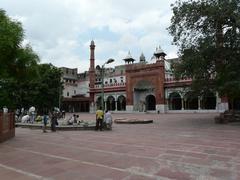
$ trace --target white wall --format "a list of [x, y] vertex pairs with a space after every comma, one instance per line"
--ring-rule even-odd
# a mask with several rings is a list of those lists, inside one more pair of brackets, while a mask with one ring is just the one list
[[[86, 96], [87, 97], [89, 97], [89, 92], [88, 94], [89, 88], [89, 81], [80, 81], [82, 82], [78, 82], [74, 85], [66, 83], [64, 84], [63, 97], [69, 97], [69, 98], [73, 96], [78, 94], [82, 94]], [[69, 93], [69, 96], [67, 96], [67, 93]]]

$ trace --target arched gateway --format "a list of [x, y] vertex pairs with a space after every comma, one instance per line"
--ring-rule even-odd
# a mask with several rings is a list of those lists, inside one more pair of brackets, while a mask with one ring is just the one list
[[151, 82], [145, 80], [141, 80], [135, 85], [134, 90], [134, 110], [137, 111], [143, 112], [144, 111], [152, 110], [156, 110], [156, 100], [154, 95], [151, 94], [154, 94], [154, 87], [151, 83]]
[[156, 110], [156, 101], [155, 96], [151, 95], [148, 95], [146, 98], [146, 110], [149, 111]]
[[165, 105], [164, 104], [164, 61], [162, 60], [157, 60], [157, 62], [153, 64], [135, 64], [127, 65], [126, 68], [126, 96], [127, 94], [126, 101], [126, 110], [129, 111], [141, 111], [139, 112], [150, 111], [155, 110], [161, 113], [164, 112]]

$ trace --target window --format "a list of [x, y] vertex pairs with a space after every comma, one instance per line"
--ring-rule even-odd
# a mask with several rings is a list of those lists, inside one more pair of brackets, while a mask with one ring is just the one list
[[123, 82], [123, 77], [120, 77], [121, 81], [122, 84]]
[[66, 69], [66, 73], [68, 74], [68, 69]]
[[110, 79], [110, 83], [112, 83], [112, 79]]
[[76, 94], [76, 90], [74, 90], [74, 94]]
[[67, 96], [69, 96], [69, 92], [67, 92]]

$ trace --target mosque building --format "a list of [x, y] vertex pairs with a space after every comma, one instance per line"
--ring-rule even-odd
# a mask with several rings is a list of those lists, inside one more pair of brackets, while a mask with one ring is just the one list
[[116, 66], [114, 68], [95, 67], [95, 45], [94, 41], [91, 41], [90, 48], [90, 65], [89, 70], [81, 73], [77, 73], [77, 68], [73, 69], [62, 67], [64, 87], [63, 94], [63, 100], [61, 108], [68, 112], [94, 112], [101, 106], [113, 112], [145, 112], [154, 113], [185, 112], [221, 112], [228, 109], [228, 103], [226, 98], [220, 98], [216, 92], [210, 92], [203, 96], [197, 96], [192, 93], [190, 86], [192, 82], [192, 79], [184, 79], [176, 80], [173, 75], [169, 67], [174, 62], [179, 60], [178, 58], [172, 59], [165, 59], [166, 54], [159, 45], [154, 52], [150, 62], [152, 63], [147, 62], [143, 53], [140, 55], [139, 60], [134, 59], [129, 51], [127, 55], [123, 60], [124, 64]]

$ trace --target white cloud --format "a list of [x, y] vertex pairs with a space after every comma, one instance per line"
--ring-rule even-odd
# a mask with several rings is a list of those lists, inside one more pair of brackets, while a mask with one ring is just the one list
[[160, 44], [170, 58], [176, 55], [176, 47], [170, 46], [171, 40], [166, 29], [170, 23], [171, 13], [170, 4], [176, 0], [163, 1], [155, 0], [142, 1], [136, 0], [124, 0], [120, 1], [110, 0], [42, 0], [23, 0], [19, 1], [13, 0], [2, 0], [1, 7], [6, 10], [8, 15], [22, 22], [24, 28], [26, 33], [26, 38], [22, 44], [30, 43], [35, 51], [39, 54], [43, 62], [50, 62], [57, 66], [76, 67], [80, 68], [80, 71], [88, 70], [89, 64], [89, 43], [92, 37], [96, 44], [96, 62], [100, 64], [110, 57], [118, 60], [113, 65], [122, 63], [121, 59], [125, 57], [128, 51], [131, 50], [133, 57], [138, 58], [142, 51], [146, 54], [146, 58], [150, 58], [156, 46]]

